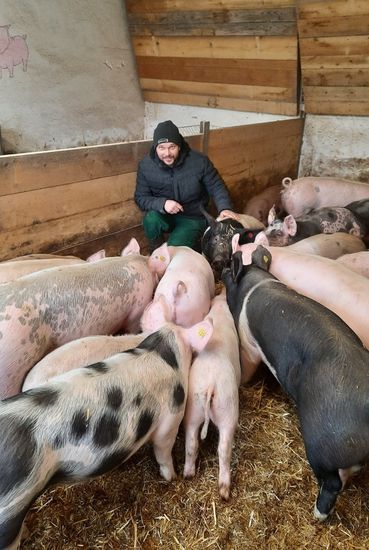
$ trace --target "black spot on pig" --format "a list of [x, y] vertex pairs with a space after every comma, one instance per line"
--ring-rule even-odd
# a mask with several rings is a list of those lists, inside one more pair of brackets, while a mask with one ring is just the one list
[[113, 444], [117, 440], [119, 436], [119, 430], [120, 424], [119, 420], [116, 415], [108, 412], [104, 413], [96, 424], [93, 436], [93, 441], [97, 446], [102, 447], [108, 446]]
[[57, 435], [54, 439], [51, 444], [53, 450], [56, 450], [61, 448], [65, 446], [66, 442], [65, 437], [61, 435]]
[[24, 509], [19, 512], [14, 516], [3, 522], [1, 522], [0, 529], [0, 548], [6, 548], [11, 545], [12, 542], [14, 542], [18, 535], [27, 512], [29, 508], [28, 504]]
[[134, 398], [133, 403], [133, 405], [137, 407], [139, 407], [141, 404], [142, 400], [142, 396], [139, 394]]
[[0, 482], [0, 495], [4, 496], [10, 491], [23, 482], [31, 472], [33, 465], [33, 458], [36, 448], [36, 441], [33, 434], [34, 422], [30, 420], [23, 419], [21, 420], [13, 416], [8, 415], [0, 418], [0, 431], [1, 435], [0, 446], [1, 467]]
[[92, 364], [85, 367], [86, 369], [90, 369], [99, 373], [104, 373], [108, 372], [109, 368], [109, 366], [104, 362], [100, 361]]
[[137, 348], [155, 352], [167, 363], [174, 369], [178, 369], [179, 367], [176, 356], [171, 346], [169, 345], [167, 336], [165, 336], [160, 332], [162, 331], [158, 331], [153, 333], [143, 340], [137, 347]]
[[115, 452], [108, 456], [102, 461], [98, 467], [91, 475], [94, 476], [98, 476], [103, 474], [115, 468], [121, 464], [129, 457], [131, 450], [126, 449], [122, 449]]
[[71, 434], [71, 439], [77, 442], [88, 432], [89, 424], [88, 411], [84, 410], [80, 410], [75, 412], [72, 419], [71, 425], [70, 436]]
[[175, 387], [173, 393], [173, 407], [175, 408], [179, 408], [183, 403], [185, 399], [185, 392], [183, 387], [181, 383], [178, 383]]
[[107, 394], [107, 405], [111, 407], [112, 409], [117, 410], [121, 406], [123, 399], [123, 395], [122, 391], [119, 387], [115, 386], [108, 389]]
[[24, 393], [32, 398], [33, 403], [46, 408], [46, 407], [54, 405], [57, 401], [59, 393], [57, 390], [49, 388], [33, 388], [24, 392]]
[[154, 417], [154, 413], [151, 411], [147, 409], [141, 413], [138, 423], [136, 431], [136, 441], [137, 441], [144, 437], [147, 433], [151, 427], [153, 422]]

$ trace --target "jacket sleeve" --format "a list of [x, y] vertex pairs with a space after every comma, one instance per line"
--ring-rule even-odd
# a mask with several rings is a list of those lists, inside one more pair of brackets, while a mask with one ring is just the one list
[[204, 173], [202, 181], [208, 193], [213, 199], [219, 214], [224, 209], [233, 210], [233, 204], [226, 186], [224, 182], [219, 173], [212, 163], [208, 157], [205, 157], [205, 166]]
[[150, 185], [146, 177], [142, 168], [141, 163], [139, 163], [137, 173], [136, 183], [136, 187], [134, 197], [135, 202], [139, 208], [143, 211], [155, 210], [165, 214], [164, 206], [166, 199], [162, 197], [154, 197]]

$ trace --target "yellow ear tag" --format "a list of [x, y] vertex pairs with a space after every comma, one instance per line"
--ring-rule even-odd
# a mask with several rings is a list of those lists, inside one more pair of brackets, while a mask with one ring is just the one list
[[264, 255], [263, 256], [263, 260], [265, 264], [268, 264], [269, 260], [268, 256]]
[[201, 327], [198, 331], [198, 336], [202, 338], [205, 336], [206, 336], [206, 329], [203, 327]]
[[159, 256], [160, 261], [165, 262], [166, 259], [165, 258], [162, 254], [161, 256]]

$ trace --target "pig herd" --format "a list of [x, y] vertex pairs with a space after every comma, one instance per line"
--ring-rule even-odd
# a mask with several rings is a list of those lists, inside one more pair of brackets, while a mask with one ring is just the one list
[[0, 550], [19, 548], [23, 521], [33, 501], [50, 485], [63, 482], [72, 483], [106, 473], [127, 459], [150, 440], [163, 478], [169, 482], [176, 477], [171, 453], [182, 419], [185, 432], [185, 457], [183, 475], [188, 478], [195, 476], [199, 437], [205, 439], [210, 420], [218, 427], [219, 493], [226, 501], [230, 497], [232, 444], [239, 416], [238, 388], [241, 382], [248, 382], [261, 362], [267, 365], [296, 406], [306, 454], [319, 486], [314, 514], [320, 521], [328, 517], [349, 476], [363, 465], [369, 454], [369, 250], [369, 185], [330, 178], [284, 179], [281, 187], [251, 200], [245, 212], [232, 218], [216, 219], [204, 211], [209, 225], [202, 238], [203, 255], [188, 248], [162, 245], [149, 256], [142, 256], [138, 242], [133, 238], [117, 258], [98, 253], [86, 260], [37, 254], [0, 263]]

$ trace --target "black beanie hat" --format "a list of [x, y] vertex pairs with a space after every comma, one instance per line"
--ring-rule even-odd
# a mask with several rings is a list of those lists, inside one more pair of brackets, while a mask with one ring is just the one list
[[153, 141], [155, 148], [161, 143], [167, 143], [171, 142], [179, 146], [182, 146], [183, 138], [178, 129], [176, 125], [170, 120], [163, 122], [159, 123], [156, 128], [153, 135]]

